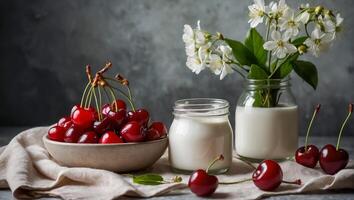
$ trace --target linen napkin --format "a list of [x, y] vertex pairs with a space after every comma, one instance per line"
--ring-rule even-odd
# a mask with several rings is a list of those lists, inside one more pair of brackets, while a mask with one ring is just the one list
[[[11, 140], [8, 145], [0, 148], [0, 188], [10, 188], [15, 198], [30, 198], [46, 196], [54, 196], [66, 199], [114, 199], [124, 195], [128, 196], [147, 197], [162, 195], [172, 191], [184, 193], [189, 192], [186, 184], [190, 176], [177, 174], [171, 172], [168, 163], [167, 155], [165, 155], [150, 169], [143, 173], [157, 173], [168, 179], [178, 175], [183, 178], [183, 182], [153, 186], [139, 185], [133, 184], [131, 178], [127, 176], [104, 170], [85, 168], [71, 168], [59, 165], [50, 157], [43, 144], [42, 139], [43, 135], [47, 133], [48, 127], [39, 127], [24, 131]], [[292, 161], [285, 161], [280, 164], [284, 173], [284, 180], [294, 180], [300, 178], [303, 184], [299, 186], [282, 184], [275, 192], [265, 192], [260, 190], [250, 181], [235, 185], [220, 185], [214, 195], [215, 198], [232, 199], [254, 199], [273, 195], [303, 193], [316, 192], [329, 189], [354, 189], [354, 176], [353, 161], [349, 163], [346, 169], [342, 170], [333, 176], [324, 174], [319, 168], [312, 169], [306, 168]], [[218, 176], [220, 181], [231, 181], [247, 179], [251, 177], [252, 172], [252, 168], [235, 157], [231, 168], [228, 173]]]

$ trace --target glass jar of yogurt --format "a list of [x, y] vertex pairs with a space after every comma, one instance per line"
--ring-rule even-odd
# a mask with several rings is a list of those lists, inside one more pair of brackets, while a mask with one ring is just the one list
[[173, 170], [179, 172], [189, 172], [194, 170], [207, 168], [211, 161], [221, 154], [224, 156], [224, 160], [217, 162], [209, 171], [212, 173], [225, 173], [229, 168], [232, 161], [232, 147], [233, 135], [231, 126], [228, 118], [229, 112], [229, 104], [226, 100], [206, 98], [196, 98], [194, 99], [185, 99], [176, 101], [174, 108], [174, 119], [169, 132], [169, 158], [170, 164]]

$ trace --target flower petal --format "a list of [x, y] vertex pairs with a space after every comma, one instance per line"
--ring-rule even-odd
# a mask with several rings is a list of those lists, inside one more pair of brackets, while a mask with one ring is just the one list
[[272, 50], [276, 48], [277, 48], [277, 43], [274, 41], [268, 41], [263, 44], [263, 48], [266, 50]]
[[281, 33], [278, 31], [273, 31], [271, 34], [272, 39], [276, 41], [277, 40], [281, 40]]

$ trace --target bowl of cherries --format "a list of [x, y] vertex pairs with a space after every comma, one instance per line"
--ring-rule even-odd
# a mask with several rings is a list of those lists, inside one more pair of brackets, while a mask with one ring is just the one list
[[[105, 72], [113, 65], [109, 62], [92, 77], [90, 66], [86, 66], [86, 73], [88, 78], [88, 82], [83, 93], [80, 104], [75, 105], [68, 116], [62, 118], [55, 124], [49, 128], [48, 134], [44, 135], [43, 140], [45, 146], [51, 156], [62, 165], [70, 167], [87, 167], [108, 170], [118, 172], [126, 172], [142, 170], [152, 166], [164, 153], [168, 145], [167, 130], [166, 126], [161, 122], [151, 120], [149, 112], [145, 109], [136, 109], [129, 84], [129, 81], [122, 76], [118, 74], [113, 78], [106, 76]], [[126, 103], [130, 106], [131, 110], [129, 112]], [[117, 98], [118, 95], [123, 98]], [[103, 94], [107, 94], [103, 98]]]

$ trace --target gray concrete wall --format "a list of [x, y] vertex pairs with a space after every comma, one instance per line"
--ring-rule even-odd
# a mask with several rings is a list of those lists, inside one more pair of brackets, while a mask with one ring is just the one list
[[[176, 99], [195, 97], [208, 97], [225, 98], [232, 104], [230, 117], [233, 123], [235, 103], [242, 90], [242, 79], [235, 74], [222, 80], [206, 71], [197, 76], [191, 73], [185, 66], [186, 56], [181, 38], [184, 24], [195, 24], [198, 19], [202, 20], [202, 25], [206, 30], [223, 32], [226, 36], [242, 40], [249, 27], [247, 23], [247, 7], [250, 1], [214, 0], [119, 0], [115, 1], [73, 0], [52, 1], [48, 0], [1, 0], [0, 5], [0, 125], [28, 125], [32, 126], [51, 123], [68, 112], [73, 104], [79, 102], [85, 80], [84, 67], [87, 63], [97, 67], [109, 59], [113, 62], [115, 71], [126, 75], [131, 81], [137, 104], [150, 110], [153, 118], [163, 120], [170, 125], [172, 118], [172, 105]], [[312, 107], [318, 103], [323, 103], [323, 109], [314, 127], [314, 134], [336, 136], [341, 120], [345, 117], [348, 102], [354, 102], [354, 63], [353, 28], [354, 0], [323, 0], [321, 1], [310, 1], [314, 4], [322, 3], [341, 12], [344, 19], [344, 30], [331, 50], [318, 59], [308, 58], [318, 66], [320, 81], [316, 92], [296, 77], [293, 80], [293, 91], [297, 98], [301, 111], [301, 120], [302, 134], [312, 112]], [[352, 119], [344, 135], [354, 135], [354, 119]], [[291, 1], [287, 1], [299, 5], [302, 1]]]

